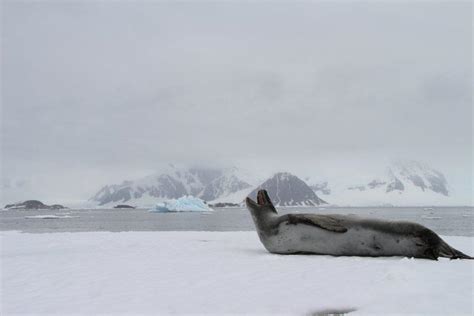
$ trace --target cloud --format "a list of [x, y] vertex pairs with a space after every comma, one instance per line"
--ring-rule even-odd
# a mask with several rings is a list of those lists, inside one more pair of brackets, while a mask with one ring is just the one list
[[[91, 175], [89, 185], [96, 187], [111, 179], [144, 173], [168, 162], [270, 165], [280, 169], [303, 164], [311, 167], [338, 157], [374, 157], [408, 156], [441, 162], [448, 170], [461, 160], [465, 170], [472, 168], [472, 116], [471, 19], [469, 3], [424, 2], [413, 4], [361, 2], [253, 3], [90, 2], [74, 3], [30, 2], [5, 2], [3, 10], [3, 54], [2, 69], [3, 85], [2, 156], [4, 178], [26, 178], [43, 174], [42, 186], [53, 188], [71, 168]], [[86, 192], [82, 185], [76, 185], [74, 192]], [[356, 158], [368, 165], [367, 159]]]

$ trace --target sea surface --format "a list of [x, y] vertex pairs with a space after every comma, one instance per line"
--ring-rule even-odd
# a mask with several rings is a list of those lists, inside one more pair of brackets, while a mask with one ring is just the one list
[[[12, 230], [31, 233], [70, 232], [80, 232], [103, 231], [115, 232], [132, 231], [248, 231], [255, 230], [250, 214], [245, 208], [218, 208], [213, 212], [198, 213], [194, 212], [168, 213], [152, 213], [145, 209], [95, 209], [35, 210], [8, 210], [0, 211], [0, 231]], [[419, 223], [431, 229], [441, 235], [462, 236], [474, 236], [474, 207], [437, 207], [431, 208], [409, 207], [330, 207], [324, 208], [277, 208], [280, 214], [293, 212], [298, 213], [331, 214], [354, 214], [362, 217], [377, 218], [387, 220], [405, 220]], [[44, 218], [48, 214], [50, 218]]]

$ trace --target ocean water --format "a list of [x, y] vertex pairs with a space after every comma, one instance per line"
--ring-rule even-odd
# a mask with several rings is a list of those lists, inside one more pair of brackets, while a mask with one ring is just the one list
[[[106, 231], [114, 232], [131, 231], [248, 231], [255, 230], [250, 214], [245, 208], [218, 208], [214, 212], [198, 213], [185, 212], [179, 213], [151, 213], [144, 209], [98, 209], [76, 210], [72, 209], [60, 210], [9, 210], [0, 212], [0, 231], [12, 230], [33, 233]], [[462, 236], [474, 236], [474, 209], [470, 207], [437, 207], [433, 208], [401, 207], [372, 207], [342, 208], [329, 207], [325, 208], [278, 208], [280, 214], [295, 212], [300, 213], [331, 214], [354, 214], [362, 217], [377, 218], [387, 220], [405, 220], [419, 223], [431, 229], [441, 235]], [[52, 215], [60, 218], [43, 218], [44, 215]]]

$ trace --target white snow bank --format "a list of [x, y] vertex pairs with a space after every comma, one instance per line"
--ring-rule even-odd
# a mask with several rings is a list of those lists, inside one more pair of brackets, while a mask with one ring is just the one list
[[177, 199], [173, 199], [156, 204], [149, 212], [184, 212], [182, 211], [203, 212], [212, 211], [212, 209], [202, 200], [198, 198], [191, 196], [184, 196]]
[[[472, 315], [473, 281], [474, 261], [441, 259], [437, 261], [401, 258], [371, 258], [294, 255], [288, 256], [270, 254], [263, 249], [255, 232], [161, 232], [25, 234], [16, 232], [2, 232], [1, 271], [1, 315], [26, 313], [41, 314], [127, 314], [154, 315], [191, 313], [212, 314], [234, 313], [269, 314], [279, 313], [299, 315], [306, 315], [320, 311], [355, 310], [348, 315], [371, 314], [380, 315], [409, 313], [419, 315]], [[473, 237], [444, 237], [451, 245], [468, 254], [473, 254]]]

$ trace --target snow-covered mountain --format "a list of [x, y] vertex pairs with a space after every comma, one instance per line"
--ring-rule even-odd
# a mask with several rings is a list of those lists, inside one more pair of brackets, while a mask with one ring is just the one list
[[378, 205], [414, 206], [419, 205], [450, 205], [450, 189], [447, 181], [444, 175], [439, 171], [422, 162], [414, 161], [398, 161], [389, 165], [384, 172], [379, 175], [366, 176], [362, 179], [353, 179], [349, 180], [341, 179], [327, 179], [319, 181], [308, 179], [311, 187], [315, 192], [332, 203], [332, 204], [361, 206]]
[[172, 166], [164, 172], [157, 173], [134, 181], [125, 181], [120, 184], [108, 185], [99, 190], [90, 200], [97, 205], [109, 207], [121, 203], [144, 207], [151, 206], [163, 200], [190, 195], [198, 197], [210, 203], [242, 203], [247, 195], [255, 198], [258, 189], [265, 188], [277, 206], [309, 206], [325, 204], [347, 206], [378, 206], [382, 205], [405, 206], [432, 205], [456, 205], [451, 189], [445, 176], [439, 171], [423, 163], [415, 161], [391, 163], [384, 171], [372, 174], [368, 173], [358, 176], [349, 172], [341, 176], [324, 178], [312, 177], [299, 178], [287, 172], [278, 173], [271, 176], [261, 174], [257, 177], [255, 173], [236, 168], [177, 168]]
[[314, 206], [322, 204], [327, 204], [324, 200], [320, 199], [316, 194], [305, 182], [294, 175], [287, 172], [281, 172], [275, 174], [252, 191], [249, 195], [251, 198], [256, 199], [257, 192], [261, 189], [266, 189], [274, 205], [279, 206]]
[[240, 179], [236, 168], [223, 169], [201, 168], [195, 168], [181, 169], [170, 166], [169, 170], [163, 173], [157, 173], [135, 181], [125, 181], [121, 184], [107, 185], [98, 191], [90, 200], [102, 206], [125, 202], [142, 206], [149, 206], [155, 204], [158, 200], [177, 198], [187, 195], [195, 196], [207, 201], [213, 201], [219, 198], [224, 199], [228, 196], [246, 189], [253, 187], [248, 183]]

